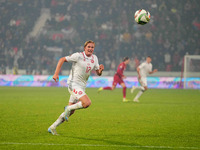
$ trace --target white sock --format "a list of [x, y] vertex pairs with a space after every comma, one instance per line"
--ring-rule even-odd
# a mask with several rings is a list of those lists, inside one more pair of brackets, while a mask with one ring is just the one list
[[139, 98], [143, 93], [143, 91], [139, 91], [134, 99], [139, 99]]
[[78, 102], [75, 104], [68, 106], [67, 107], [68, 110], [70, 111], [79, 109], [83, 108], [82, 103], [80, 100], [79, 102]]
[[64, 111], [58, 118], [51, 126], [51, 127], [55, 128], [65, 121], [64, 118]]

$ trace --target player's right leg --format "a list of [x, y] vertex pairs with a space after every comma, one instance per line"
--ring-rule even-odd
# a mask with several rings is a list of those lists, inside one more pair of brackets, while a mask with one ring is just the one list
[[[56, 131], [57, 126], [58, 126], [64, 122], [65, 120], [64, 116], [65, 118], [65, 112], [63, 112], [53, 124], [48, 128], [48, 132], [53, 134], [54, 135], [58, 135]], [[77, 103], [78, 100], [71, 95], [70, 97], [68, 106], [72, 105], [76, 103]], [[75, 112], [73, 111], [71, 111], [70, 114], [70, 116]]]
[[123, 102], [128, 102], [129, 101], [126, 97], [126, 86], [124, 82], [121, 82], [120, 85], [121, 85], [123, 89], [122, 93], [123, 91]]
[[56, 127], [58, 126], [65, 121], [64, 118], [64, 111], [53, 124], [48, 128], [48, 132], [53, 134], [54, 135], [58, 135], [56, 131]]
[[58, 135], [55, 128], [52, 128], [51, 125], [48, 129], [48, 132], [54, 135]]
[[147, 86], [147, 82], [146, 78], [142, 78], [138, 80], [141, 86], [137, 88], [141, 90], [137, 93], [137, 94], [133, 100], [135, 102], [139, 102], [139, 97], [148, 89]]

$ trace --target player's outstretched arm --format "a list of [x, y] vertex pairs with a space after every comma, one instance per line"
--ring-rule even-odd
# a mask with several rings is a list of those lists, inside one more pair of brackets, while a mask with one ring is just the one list
[[100, 69], [96, 70], [97, 75], [101, 76], [104, 69], [104, 65], [102, 63], [101, 65], [100, 63], [99, 68]]
[[53, 78], [55, 81], [56, 82], [60, 81], [59, 80], [59, 73], [64, 62], [67, 62], [65, 57], [63, 57], [59, 59], [55, 72], [53, 76]]
[[152, 70], [154, 71], [149, 72], [149, 74], [152, 74], [158, 71], [157, 69]]

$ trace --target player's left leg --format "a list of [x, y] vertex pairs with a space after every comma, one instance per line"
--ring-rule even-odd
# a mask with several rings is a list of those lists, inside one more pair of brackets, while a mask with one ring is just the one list
[[132, 86], [131, 91], [132, 94], [136, 89], [141, 90], [146, 90], [144, 88], [146, 85], [145, 81], [143, 80], [145, 79], [140, 78], [142, 79], [138, 79], [138, 81], [140, 85], [141, 86]]
[[113, 83], [112, 87], [109, 86], [105, 87], [101, 87], [98, 89], [98, 93], [104, 90], [114, 90], [117, 84], [114, 80]]
[[108, 87], [100, 87], [97, 92], [99, 93], [104, 90], [112, 90], [112, 87], [106, 86]]
[[142, 86], [132, 86], [131, 91], [132, 94], [136, 89], [140, 90], [144, 90], [144, 87]]

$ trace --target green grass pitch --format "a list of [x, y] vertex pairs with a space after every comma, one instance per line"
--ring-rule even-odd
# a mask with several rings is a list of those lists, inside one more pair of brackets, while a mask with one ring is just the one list
[[[93, 150], [104, 149], [114, 150], [129, 149], [154, 149], [158, 150], [169, 149], [200, 149], [200, 90], [194, 90], [150, 89], [141, 96], [140, 103], [129, 102], [125, 103], [122, 102], [122, 89], [117, 89], [113, 91], [102, 91], [99, 95], [96, 88], [87, 88], [86, 92], [92, 101], [92, 105], [86, 109], [77, 110], [74, 115], [70, 117], [69, 122], [62, 123], [57, 129], [59, 136], [53, 136], [47, 132], [48, 127], [53, 123], [64, 110], [64, 106], [68, 104], [69, 94], [67, 88], [50, 88], [46, 87], [42, 88], [32, 87], [0, 87], [0, 149], [48, 149], [72, 149], [76, 150], [81, 149]], [[127, 89], [127, 98], [132, 100], [137, 92], [130, 95], [130, 89]]]

